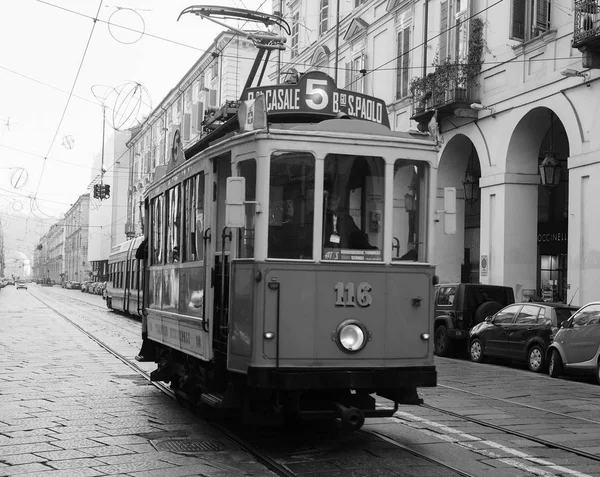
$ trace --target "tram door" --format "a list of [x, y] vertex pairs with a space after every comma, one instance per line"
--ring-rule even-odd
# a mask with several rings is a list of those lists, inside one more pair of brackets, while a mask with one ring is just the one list
[[213, 159], [211, 182], [212, 196], [209, 201], [210, 215], [211, 238], [209, 247], [210, 267], [210, 287], [206, 288], [212, 296], [212, 307], [208, 301], [207, 312], [212, 313], [210, 320], [210, 326], [212, 330], [212, 340], [213, 354], [217, 365], [226, 366], [229, 304], [229, 265], [232, 233], [231, 229], [225, 227], [225, 203], [227, 178], [231, 175], [231, 164], [230, 153]]

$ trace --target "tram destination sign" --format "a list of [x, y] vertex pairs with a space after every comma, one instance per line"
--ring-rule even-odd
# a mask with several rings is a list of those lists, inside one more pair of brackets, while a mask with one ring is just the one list
[[332, 78], [323, 72], [314, 71], [304, 74], [296, 84], [283, 84], [252, 88], [246, 89], [242, 95], [242, 100], [251, 100], [264, 95], [265, 105], [268, 113], [319, 115], [335, 117], [340, 113], [344, 113], [352, 117], [378, 123], [390, 128], [387, 110], [384, 100], [352, 91], [337, 88]]

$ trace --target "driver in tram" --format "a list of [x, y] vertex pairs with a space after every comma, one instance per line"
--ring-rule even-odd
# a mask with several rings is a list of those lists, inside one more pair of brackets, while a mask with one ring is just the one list
[[324, 195], [325, 209], [323, 230], [324, 234], [323, 246], [326, 248], [334, 248], [364, 250], [376, 249], [378, 247], [373, 246], [369, 243], [367, 235], [362, 232], [349, 213], [348, 200], [348, 195], [338, 188], [330, 187], [326, 188]]

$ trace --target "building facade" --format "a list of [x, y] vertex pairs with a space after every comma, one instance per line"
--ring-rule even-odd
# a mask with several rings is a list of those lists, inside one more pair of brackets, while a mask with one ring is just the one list
[[423, 2], [400, 0], [354, 0], [348, 2], [294, 0], [288, 2], [274, 1], [273, 6], [291, 25], [290, 48], [283, 53], [279, 71], [321, 69], [337, 79], [338, 87], [359, 90], [385, 99], [394, 129], [430, 131], [439, 143], [437, 182], [439, 202], [436, 209], [443, 209], [441, 192], [444, 187], [456, 187], [460, 204], [457, 213], [459, 234], [444, 236], [442, 222], [430, 224], [437, 229], [435, 262], [441, 282], [470, 281], [513, 286], [518, 300], [534, 297], [582, 304], [597, 298], [595, 282], [600, 281], [600, 250], [595, 239], [600, 223], [600, 209], [594, 206], [594, 192], [600, 184], [600, 135], [596, 134], [600, 118], [600, 83], [598, 46], [600, 35], [600, 7], [599, 0], [510, 2], [492, 2], [456, 0], [430, 0]]
[[185, 149], [199, 139], [206, 121], [216, 120], [227, 108], [228, 104], [235, 102], [235, 109], [256, 55], [257, 50], [250, 41], [227, 32], [221, 32], [195, 64], [152, 112], [144, 123], [134, 132], [127, 144], [130, 150], [130, 178], [126, 228], [128, 237], [133, 237], [143, 234], [142, 225], [143, 221], [141, 205], [145, 188], [151, 183], [158, 168], [164, 168], [171, 158], [183, 157]]
[[[106, 281], [108, 273], [108, 260], [110, 251], [112, 247], [127, 240], [127, 210], [130, 167], [129, 161], [130, 155], [126, 143], [131, 136], [131, 131], [123, 131], [113, 130], [105, 139], [103, 148], [104, 158], [100, 153], [94, 157], [93, 176], [89, 187], [91, 192], [89, 203], [88, 250], [88, 260], [91, 273], [90, 279], [94, 281]], [[94, 197], [93, 192], [96, 185], [108, 186], [109, 194], [107, 198]]]
[[75, 281], [79, 282], [90, 279], [92, 272], [88, 260], [88, 239], [89, 217], [89, 208], [90, 194], [83, 194], [77, 200], [73, 206], [65, 213], [64, 222], [64, 252], [65, 266], [63, 280]]

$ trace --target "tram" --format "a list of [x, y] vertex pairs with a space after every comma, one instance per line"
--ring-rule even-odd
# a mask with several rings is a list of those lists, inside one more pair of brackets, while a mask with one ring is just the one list
[[143, 274], [142, 265], [140, 260], [136, 258], [136, 253], [143, 241], [145, 237], [138, 237], [112, 247], [111, 251], [109, 255], [108, 266], [109, 275], [104, 296], [106, 304], [109, 309], [140, 317], [142, 316], [143, 296], [143, 284], [142, 286]]
[[[147, 247], [144, 296], [143, 343], [138, 359], [159, 364], [150, 378], [170, 383], [173, 390], [188, 402], [239, 411], [245, 422], [279, 422], [291, 415], [305, 419], [339, 419], [345, 428], [360, 429], [366, 418], [392, 416], [400, 404], [420, 404], [417, 388], [436, 386], [433, 333], [434, 266], [428, 261], [433, 252], [433, 215], [436, 209], [436, 145], [428, 135], [391, 132], [385, 103], [377, 98], [338, 88], [330, 76], [314, 70], [301, 76], [296, 83], [246, 87], [237, 110], [180, 155], [175, 147], [163, 174], [157, 173], [144, 198]], [[376, 406], [376, 395], [386, 399]]]

